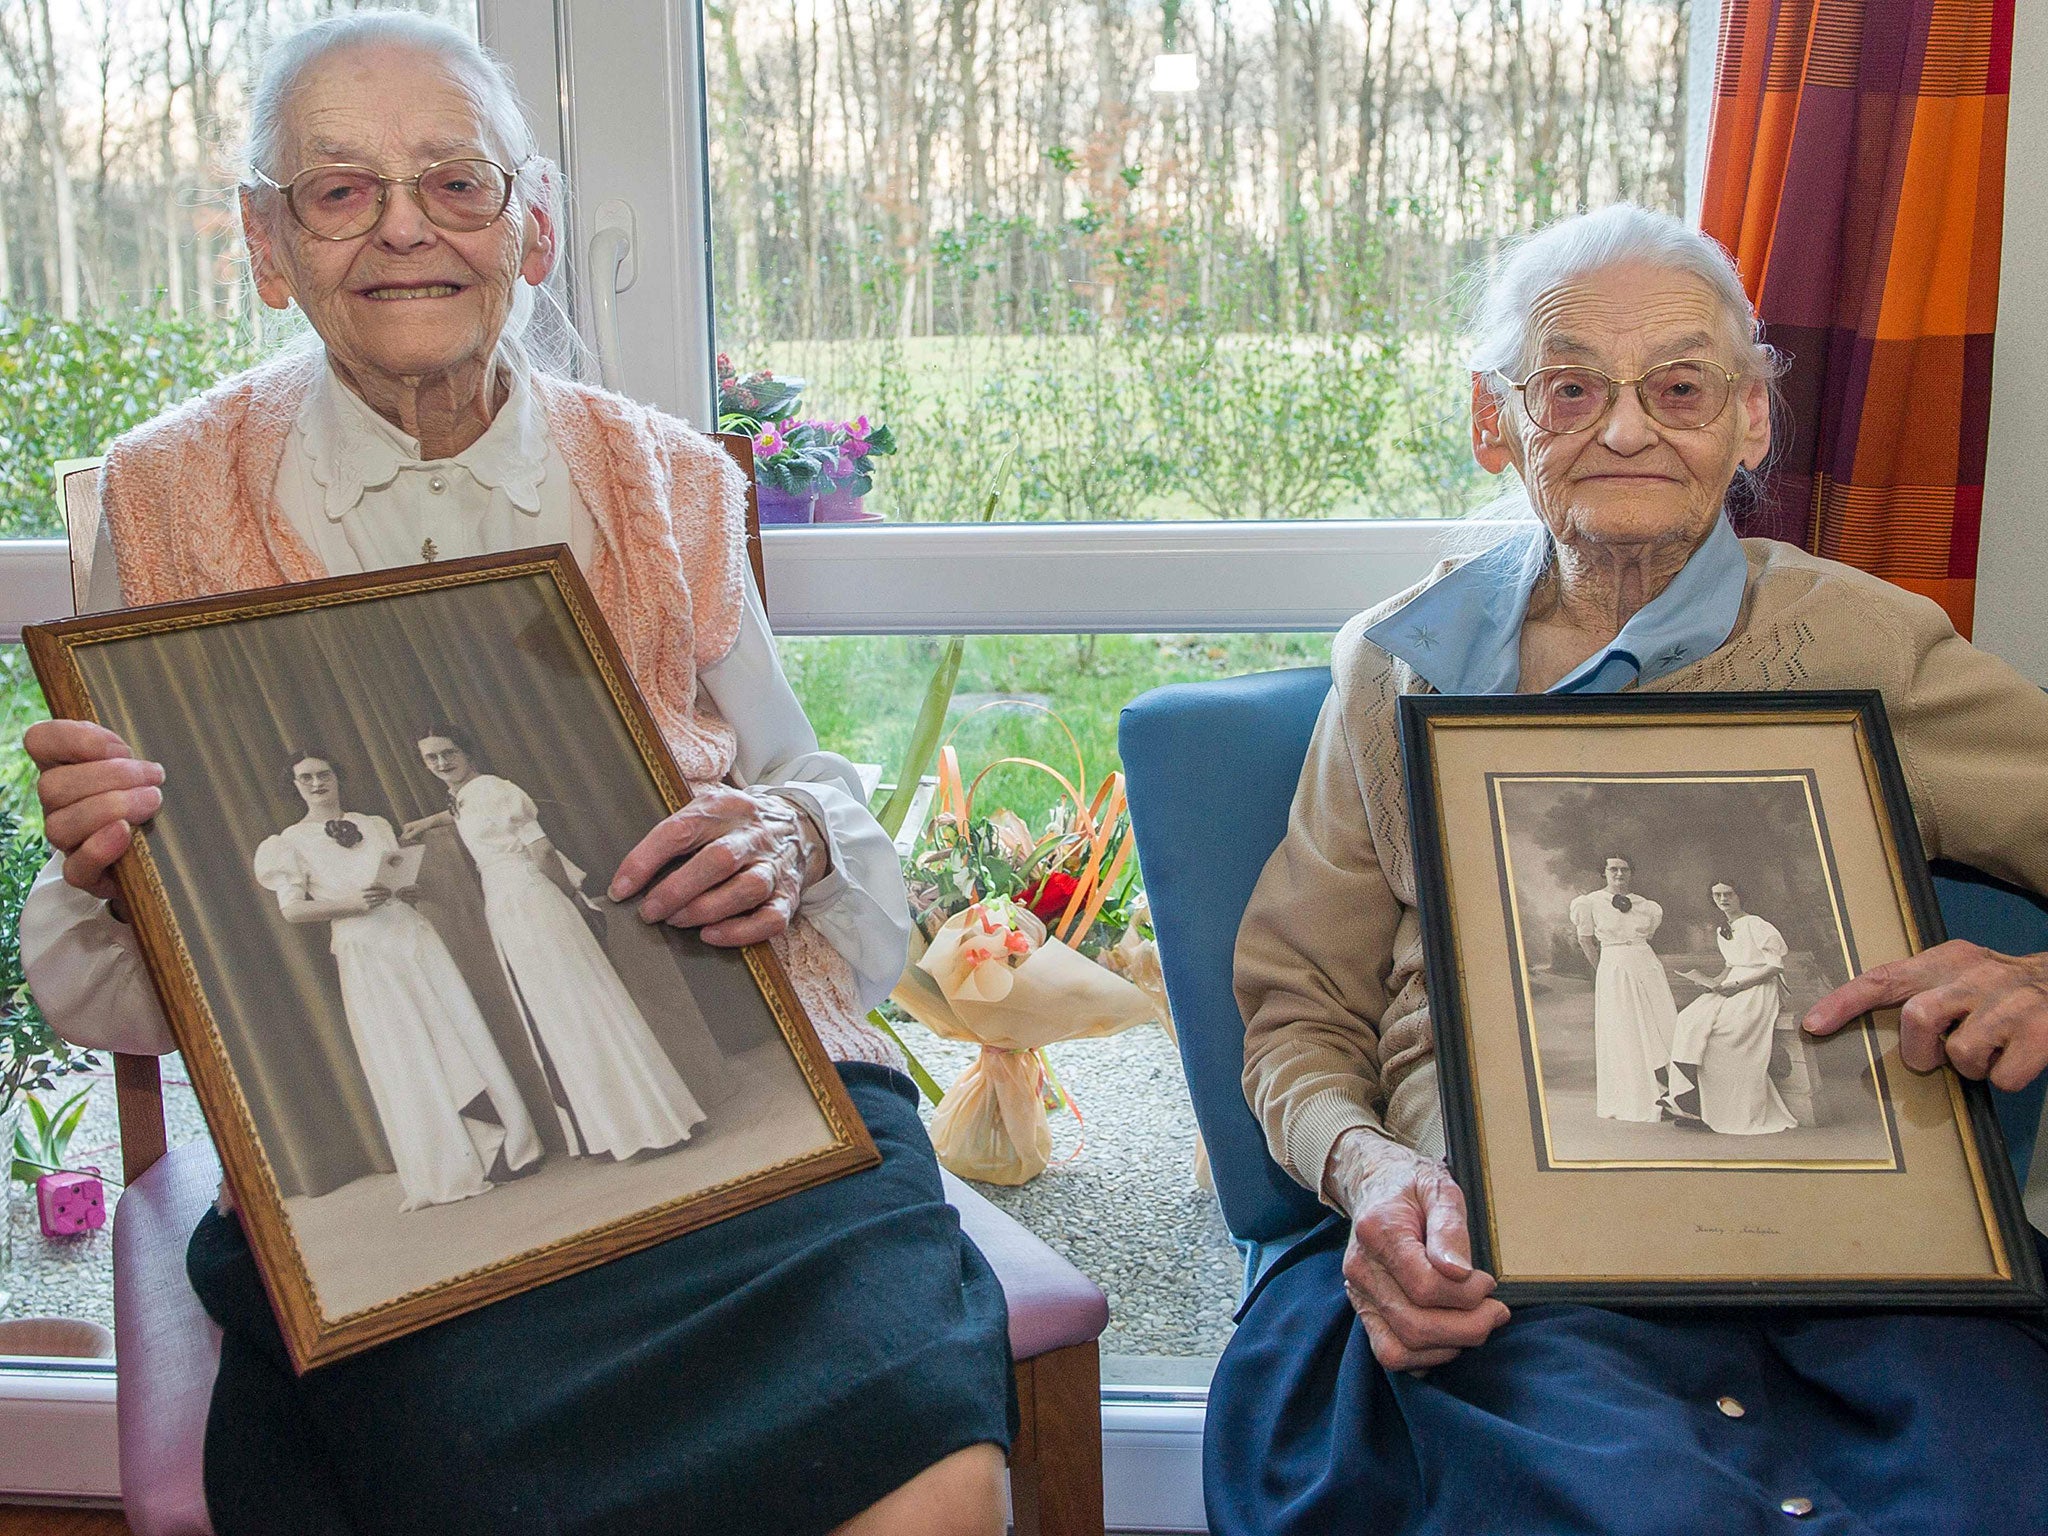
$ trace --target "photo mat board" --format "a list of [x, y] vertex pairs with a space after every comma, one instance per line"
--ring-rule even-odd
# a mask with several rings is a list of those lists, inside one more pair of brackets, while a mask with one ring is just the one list
[[[1403, 741], [1448, 1151], [1469, 1205], [1476, 1262], [1499, 1278], [1503, 1300], [1648, 1305], [1748, 1303], [2040, 1307], [2043, 1284], [1987, 1091], [1949, 1071], [1914, 1074], [1897, 1059], [1897, 1010], [1881, 1011], [1820, 1042], [1796, 1028], [1810, 1003], [1865, 968], [1941, 942], [1940, 917], [1877, 694], [1404, 697]], [[1709, 987], [1761, 976], [1760, 986]]]
[[304, 1370], [880, 1161], [772, 948], [718, 949], [689, 931], [649, 924], [602, 893], [620, 858], [689, 793], [568, 550], [557, 546], [31, 626], [24, 637], [55, 716], [98, 720], [166, 769], [164, 806], [114, 871], [298, 1369]]

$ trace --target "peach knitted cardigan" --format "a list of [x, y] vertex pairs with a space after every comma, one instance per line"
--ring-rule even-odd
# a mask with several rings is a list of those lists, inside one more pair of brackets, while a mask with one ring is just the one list
[[[734, 733], [697, 690], [697, 670], [725, 656], [737, 637], [744, 601], [744, 482], [737, 468], [715, 444], [677, 420], [619, 396], [536, 373], [532, 381], [552, 437], [595, 528], [589, 583], [652, 713], [686, 778], [694, 785], [714, 784], [730, 773], [737, 749]], [[274, 492], [292, 426], [325, 358], [315, 352], [260, 365], [168, 411], [111, 444], [102, 476], [102, 496], [126, 604], [139, 606], [321, 578], [327, 571], [291, 526]], [[775, 946], [831, 1057], [901, 1065], [894, 1045], [864, 1020], [847, 962], [801, 917]]]

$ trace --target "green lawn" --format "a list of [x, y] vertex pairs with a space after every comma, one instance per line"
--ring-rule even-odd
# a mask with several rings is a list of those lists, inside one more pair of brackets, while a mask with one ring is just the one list
[[[1074, 730], [1092, 788], [1121, 765], [1116, 748], [1117, 716], [1124, 703], [1161, 684], [1328, 663], [1328, 634], [1193, 636], [977, 636], [968, 641], [949, 726], [960, 726], [955, 742], [967, 777], [998, 757], [1034, 757], [1072, 776], [1073, 749], [1059, 728], [1034, 711], [994, 708], [959, 725], [973, 706], [996, 698], [1019, 697], [1050, 707]], [[779, 641], [784, 667], [824, 746], [859, 761], [883, 764], [886, 780], [893, 780], [943, 641], [925, 637], [836, 637]], [[981, 793], [991, 808], [1006, 805], [1035, 823], [1062, 793], [1052, 779], [1030, 770], [1005, 767], [992, 772]]]

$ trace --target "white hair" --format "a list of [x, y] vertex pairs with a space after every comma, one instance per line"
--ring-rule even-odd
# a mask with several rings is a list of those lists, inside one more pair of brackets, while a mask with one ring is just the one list
[[[1642, 264], [1698, 278], [1713, 294], [1729, 355], [1738, 373], [1768, 382], [1770, 408], [1775, 416], [1779, 405], [1776, 381], [1786, 368], [1783, 358], [1762, 339], [1760, 325], [1731, 258], [1716, 240], [1672, 215], [1621, 202], [1592, 212], [1567, 217], [1510, 242], [1472, 285], [1477, 294], [1462, 342], [1468, 366], [1505, 405], [1510, 393], [1509, 379], [1525, 376], [1535, 357], [1531, 320], [1537, 301], [1560, 286], [1620, 265]], [[1475, 516], [1490, 519], [1535, 517], [1524, 488], [1518, 484]], [[1757, 496], [1761, 482], [1755, 472], [1739, 468], [1730, 495], [1731, 504], [1746, 505]], [[1547, 555], [1547, 540], [1537, 553]]]
[[511, 218], [536, 207], [551, 216], [557, 238], [555, 266], [548, 282], [539, 288], [515, 279], [512, 306], [499, 345], [500, 353], [515, 352], [537, 370], [578, 378], [588, 372], [588, 356], [562, 299], [568, 288], [567, 196], [563, 173], [540, 152], [508, 67], [472, 37], [448, 23], [411, 12], [370, 9], [332, 16], [308, 25], [269, 46], [250, 98], [240, 181], [246, 191], [262, 189], [253, 172], [260, 171], [278, 181], [287, 181], [284, 138], [292, 97], [309, 71], [334, 54], [360, 48], [394, 45], [434, 57], [469, 85], [484, 123], [489, 148], [515, 169]]

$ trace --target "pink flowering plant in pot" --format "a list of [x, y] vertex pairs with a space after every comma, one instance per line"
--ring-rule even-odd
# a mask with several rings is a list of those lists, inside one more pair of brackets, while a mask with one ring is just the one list
[[776, 375], [766, 368], [742, 377], [727, 355], [720, 353], [717, 358], [719, 430], [757, 434], [767, 425], [784, 422], [794, 416], [807, 382], [801, 378]]
[[831, 469], [831, 486], [838, 492], [849, 492], [854, 496], [865, 496], [874, 489], [874, 461], [895, 452], [895, 434], [886, 422], [870, 422], [866, 416], [858, 416], [849, 422], [812, 422], [838, 435], [841, 456]]
[[830, 472], [838, 459], [838, 446], [814, 424], [784, 422], [763, 427], [754, 438], [755, 470], [758, 501], [762, 523], [809, 522], [816, 497], [830, 485]]

